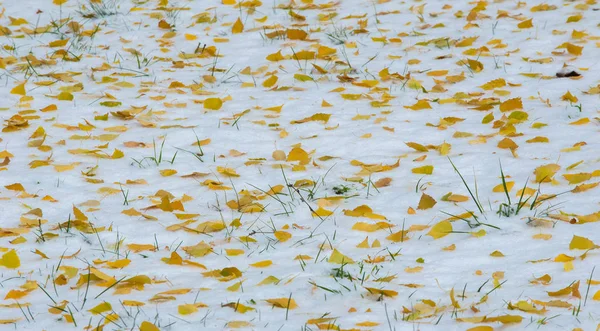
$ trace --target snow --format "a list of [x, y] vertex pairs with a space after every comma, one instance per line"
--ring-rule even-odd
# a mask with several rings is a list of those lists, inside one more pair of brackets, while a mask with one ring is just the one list
[[[102, 5], [112, 15], [93, 15], [89, 1], [27, 1], [0, 1], [0, 99], [0, 116], [5, 125], [0, 137], [0, 278], [0, 329], [46, 330], [95, 329], [114, 330], [307, 330], [523, 330], [595, 330], [600, 324], [600, 275], [596, 273], [599, 211], [599, 166], [598, 115], [600, 35], [599, 5], [592, 1], [509, 2], [310, 0], [236, 1], [108, 0]], [[509, 193], [513, 212], [506, 216], [496, 213], [508, 199], [502, 188], [501, 168], [507, 182], [515, 182]], [[266, 34], [296, 29], [309, 32], [305, 40]], [[295, 59], [301, 51], [315, 51], [314, 60]], [[417, 208], [424, 197], [434, 198], [436, 205]], [[415, 173], [422, 166], [434, 166], [431, 175]], [[536, 176], [549, 164], [559, 165], [545, 176]], [[219, 98], [223, 105], [212, 111], [210, 98]], [[582, 76], [558, 78], [556, 74], [573, 71]], [[273, 86], [262, 85], [273, 74], [279, 78]], [[270, 61], [267, 57], [280, 51], [284, 60]], [[472, 212], [469, 222], [451, 216]], [[498, 87], [485, 89], [481, 86], [495, 79]], [[233, 34], [238, 17], [244, 30]], [[532, 18], [532, 27], [516, 26]], [[563, 295], [547, 293], [570, 287]], [[548, 274], [552, 282], [535, 281]], [[356, 247], [367, 238], [368, 248]]]

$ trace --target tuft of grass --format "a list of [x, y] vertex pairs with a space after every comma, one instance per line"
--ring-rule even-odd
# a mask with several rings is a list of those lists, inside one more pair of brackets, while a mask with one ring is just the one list
[[[499, 207], [497, 213], [498, 215], [508, 217], [514, 216], [518, 214], [531, 198], [531, 196], [524, 200], [524, 196], [527, 183], [529, 180], [529, 176], [526, 180], [520, 196], [518, 201], [514, 207], [511, 201], [509, 191], [507, 185], [506, 180], [501, 163], [500, 164], [500, 169], [503, 187], [503, 190], [507, 198], [507, 203], [502, 203]], [[539, 194], [539, 189], [537, 193]], [[537, 200], [537, 194], [536, 197]]]
[[477, 185], [475, 180], [475, 188], [476, 194], [474, 194], [464, 178], [460, 172], [449, 157], [448, 158], [452, 166], [456, 172], [457, 172], [461, 179], [464, 185], [467, 189], [472, 198], [476, 204], [477, 207], [481, 214], [485, 214], [484, 210], [480, 201], [477, 194]]
[[81, 7], [77, 12], [78, 13], [85, 18], [89, 19], [93, 19], [104, 18], [117, 15], [119, 14], [120, 0], [102, 0], [98, 1], [88, 0]]
[[333, 21], [331, 22], [332, 24], [333, 30], [329, 32], [325, 33], [328, 38], [332, 43], [336, 45], [340, 45], [345, 44], [345, 43], [349, 38], [348, 32], [347, 31], [345, 27], [341, 26], [337, 27]]
[[158, 149], [155, 141], [153, 138], [153, 156], [144, 157], [140, 160], [133, 158], [131, 159], [137, 164], [139, 168], [144, 168], [143, 163], [144, 161], [153, 163], [157, 166], [164, 162], [170, 163], [171, 165], [174, 164], [176, 158], [178, 153], [178, 151], [174, 154], [171, 160], [163, 159], [164, 145], [166, 141], [166, 137]]

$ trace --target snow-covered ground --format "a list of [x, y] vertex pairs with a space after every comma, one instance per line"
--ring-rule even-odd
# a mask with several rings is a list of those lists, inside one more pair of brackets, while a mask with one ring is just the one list
[[600, 255], [600, 203], [600, 5], [594, 1], [534, 1], [200, 0], [1, 0], [0, 5], [0, 114], [3, 124], [0, 141], [0, 330], [342, 330], [596, 330], [600, 325]]

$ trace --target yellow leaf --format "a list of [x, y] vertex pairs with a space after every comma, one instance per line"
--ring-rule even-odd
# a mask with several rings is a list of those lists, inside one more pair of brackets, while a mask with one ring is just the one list
[[492, 90], [498, 88], [500, 88], [506, 86], [506, 82], [503, 78], [499, 78], [488, 82], [483, 85], [479, 86], [483, 89], [486, 90]]
[[326, 123], [328, 122], [331, 116], [331, 114], [319, 113], [317, 113], [309, 117], [299, 120], [292, 121], [289, 123], [294, 124], [298, 124], [305, 123], [311, 121], [320, 121]]
[[368, 293], [374, 294], [380, 296], [390, 297], [394, 297], [398, 295], [398, 292], [392, 290], [380, 289], [368, 287], [365, 287], [366, 290], [370, 292]]
[[597, 183], [583, 184], [579, 185], [574, 188], [571, 192], [575, 193], [579, 193], [584, 192], [588, 190], [592, 189], [596, 187], [600, 184], [599, 182], [595, 182]]
[[427, 165], [425, 166], [414, 168], [412, 169], [412, 173], [417, 174], [421, 174], [430, 175], [433, 173], [434, 167], [431, 165]]
[[194, 304], [183, 304], [178, 306], [178, 313], [182, 315], [188, 315], [194, 313], [198, 311], [198, 307]]
[[566, 48], [569, 53], [577, 56], [582, 55], [583, 46], [579, 46], [569, 43], [565, 43]]
[[0, 265], [2, 265], [7, 268], [11, 269], [15, 269], [19, 267], [20, 265], [20, 261], [19, 257], [14, 249], [11, 250], [4, 254], [0, 260]]
[[520, 111], [513, 111], [509, 116], [508, 118], [511, 123], [521, 123], [527, 120], [528, 119], [528, 115], [526, 112]]
[[427, 100], [418, 100], [414, 105], [410, 106], [405, 106], [403, 107], [409, 109], [413, 110], [432, 109], [432, 108], [428, 102]]
[[493, 113], [490, 113], [488, 114], [483, 118], [481, 123], [484, 124], [486, 124], [494, 120], [494, 116]]
[[162, 176], [165, 177], [171, 176], [177, 173], [177, 171], [173, 169], [164, 169], [159, 171]]
[[[499, 184], [494, 187], [492, 191], [496, 193], [504, 193], [504, 186], [503, 184]], [[515, 182], [513, 181], [507, 181], [506, 184], [507, 191], [510, 192], [514, 186]]]
[[114, 269], [120, 269], [125, 267], [130, 264], [131, 260], [127, 259], [119, 259], [121, 260], [110, 261], [106, 263], [109, 268]]
[[261, 261], [251, 264], [250, 265], [250, 266], [258, 268], [263, 268], [268, 267], [273, 264], [271, 260], [263, 260], [265, 261]]
[[325, 209], [322, 207], [320, 207], [312, 213], [312, 217], [327, 217], [333, 214], [333, 212]]
[[408, 231], [399, 231], [394, 233], [393, 233], [386, 237], [386, 239], [395, 242], [403, 242], [409, 240], [408, 233]]
[[475, 72], [480, 72], [484, 69], [484, 65], [480, 62], [476, 60], [471, 59], [467, 59], [467, 61], [469, 68]]
[[158, 23], [158, 27], [162, 29], [172, 29], [172, 26], [167, 22], [163, 19], [161, 19]]
[[435, 199], [428, 195], [424, 193], [423, 193], [421, 197], [418, 205], [418, 209], [423, 210], [429, 209], [431, 208], [437, 203]]
[[535, 181], [536, 183], [547, 182], [551, 182], [552, 178], [561, 167], [557, 164], [549, 164], [547, 165], [541, 166], [535, 169], [534, 171], [535, 177], [536, 175]]
[[475, 326], [477, 327], [470, 328], [465, 331], [494, 331], [494, 328], [490, 326]]
[[508, 138], [505, 138], [498, 142], [498, 143], [497, 147], [499, 148], [506, 149], [515, 150], [519, 147], [512, 139]]
[[304, 40], [306, 39], [308, 35], [305, 31], [298, 29], [287, 29], [286, 32], [287, 38], [293, 40]]
[[272, 75], [262, 83], [262, 86], [266, 88], [270, 88], [277, 83], [278, 79], [278, 76], [274, 75]]
[[99, 104], [105, 107], [117, 107], [121, 105], [122, 103], [119, 101], [104, 101]]
[[428, 152], [428, 148], [420, 144], [413, 142], [407, 142], [409, 143], [404, 143], [408, 146], [414, 149], [419, 152]]
[[353, 225], [352, 230], [362, 231], [367, 232], [374, 232], [380, 230], [385, 230], [389, 229], [394, 226], [393, 225], [389, 223], [383, 222], [379, 222], [375, 224], [373, 224], [362, 222], [358, 222]]
[[232, 29], [232, 33], [234, 34], [238, 34], [243, 32], [244, 26], [239, 17], [238, 18], [234, 24], [233, 23]]
[[455, 44], [456, 47], [467, 47], [472, 45], [474, 41], [475, 41], [479, 38], [477, 37], [471, 37], [467, 38], [464, 38]]
[[600, 290], [598, 290], [594, 295], [592, 299], [596, 301], [600, 301]]
[[25, 192], [25, 190], [21, 183], [15, 183], [13, 184], [12, 184], [4, 186], [5, 188], [9, 190], [21, 192]]
[[533, 19], [530, 19], [523, 21], [518, 24], [517, 27], [520, 29], [526, 29], [531, 28], [533, 27], [532, 20]]
[[93, 315], [97, 315], [107, 311], [111, 311], [112, 309], [112, 308], [111, 304], [107, 302], [104, 302], [100, 304], [89, 310], [87, 310], [93, 314]]
[[582, 182], [586, 181], [592, 178], [592, 174], [590, 173], [578, 173], [576, 174], [564, 174], [563, 176], [569, 183], [570, 184], [578, 184]]
[[373, 219], [384, 220], [386, 219], [385, 216], [373, 213], [371, 208], [366, 205], [362, 205], [357, 207], [352, 210], [344, 210], [344, 215], [348, 216], [357, 217], [365, 217]]
[[219, 110], [221, 107], [223, 103], [221, 99], [219, 98], [206, 98], [208, 99], [204, 100], [204, 108], [206, 109], [215, 110]]
[[452, 230], [453, 232], [452, 224], [448, 221], [442, 221], [433, 226], [427, 234], [435, 239], [438, 239], [447, 236]]
[[[153, 251], [157, 248], [153, 245], [149, 244], [128, 244], [127, 247], [130, 250], [136, 253], [143, 251]], [[137, 216], [141, 215], [141, 213], [138, 215]]]
[[29, 294], [29, 291], [15, 290], [10, 290], [5, 297], [4, 300], [13, 299], [17, 300], [24, 297], [28, 294]]
[[313, 81], [313, 78], [309, 76], [304, 74], [303, 74], [298, 73], [294, 74], [294, 79], [298, 80], [302, 82], [311, 81]]
[[253, 326], [253, 324], [247, 321], [228, 321], [225, 326], [228, 328], [233, 328], [231, 329], [240, 328], [248, 328]]
[[299, 147], [294, 147], [289, 153], [287, 157], [287, 162], [300, 161], [298, 162], [302, 165], [306, 165], [310, 162], [310, 158], [308, 153], [301, 148]]
[[341, 253], [336, 249], [335, 248], [328, 260], [329, 263], [342, 264], [351, 264], [355, 262], [350, 258], [346, 256]]
[[497, 251], [492, 252], [490, 255], [490, 256], [495, 257], [503, 257], [505, 256], [502, 252], [495, 250]]
[[534, 138], [530, 139], [525, 142], [529, 143], [549, 143], [549, 139], [546, 137], [541, 136], [537, 136]]
[[11, 89], [10, 93], [13, 94], [25, 96], [26, 95], [25, 84], [27, 82], [24, 82], [16, 86], [12, 89]]
[[291, 238], [292, 236], [289, 232], [283, 231], [275, 231], [274, 236], [281, 242], [285, 242]]
[[585, 117], [578, 120], [574, 121], [568, 124], [573, 125], [582, 125], [590, 123], [590, 122], [589, 118]]
[[57, 40], [50, 42], [48, 46], [51, 47], [62, 47], [66, 45], [68, 43], [69, 39], [67, 38], [68, 39]]
[[523, 109], [523, 105], [520, 96], [519, 98], [515, 98], [509, 99], [505, 101], [500, 104], [500, 111], [504, 112], [509, 111], [520, 109]]
[[561, 100], [568, 101], [572, 103], [576, 103], [578, 102], [578, 98], [574, 96], [569, 92], [571, 91], [567, 91], [561, 98]]
[[490, 317], [485, 317], [485, 318], [484, 322], [488, 323], [497, 322], [501, 322], [502, 324], [515, 323], [520, 323], [523, 319], [523, 317], [519, 315], [500, 315], [502, 316]]
[[556, 256], [553, 261], [556, 262], [569, 262], [575, 260], [575, 257], [572, 257], [565, 254], [560, 254]]
[[298, 306], [293, 298], [273, 298], [275, 299], [270, 299], [264, 300], [267, 302], [273, 305], [274, 307], [288, 309], [294, 309], [298, 307]]
[[268, 276], [259, 283], [256, 285], [259, 286], [273, 284], [277, 284], [280, 280], [274, 276]]
[[552, 235], [550, 234], [537, 234], [532, 236], [533, 239], [544, 240], [548, 240], [552, 238]]
[[453, 194], [452, 194], [446, 198], [448, 200], [446, 201], [455, 202], [463, 202], [468, 201], [468, 197], [463, 195]]
[[451, 149], [451, 144], [445, 142], [439, 145], [439, 151], [440, 155], [444, 156], [449, 154], [449, 153]]
[[571, 23], [580, 21], [583, 17], [584, 16], [580, 14], [576, 14], [576, 15], [569, 16], [566, 21], [566, 23]]
[[273, 53], [271, 54], [266, 57], [266, 60], [274, 62], [284, 60], [284, 58], [281, 53], [281, 50], [277, 51], [279, 52]]
[[140, 325], [139, 330], [142, 331], [160, 331], [160, 329], [158, 327], [151, 323], [147, 321], [143, 321]]
[[573, 235], [572, 239], [569, 245], [569, 249], [571, 250], [576, 249], [581, 249], [586, 250], [593, 249], [597, 247], [592, 241], [587, 238], [578, 236], [577, 235]]
[[362, 242], [355, 246], [358, 248], [370, 248], [368, 241], [368, 235]]

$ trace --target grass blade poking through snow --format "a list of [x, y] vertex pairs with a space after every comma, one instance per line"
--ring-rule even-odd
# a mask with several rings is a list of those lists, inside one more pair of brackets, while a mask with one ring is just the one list
[[460, 172], [454, 164], [450, 158], [448, 158], [452, 166], [456, 172], [457, 172], [466, 188], [473, 199], [477, 207], [481, 214], [485, 214], [485, 213], [481, 204], [479, 201], [479, 199], [474, 195], [469, 186]]

